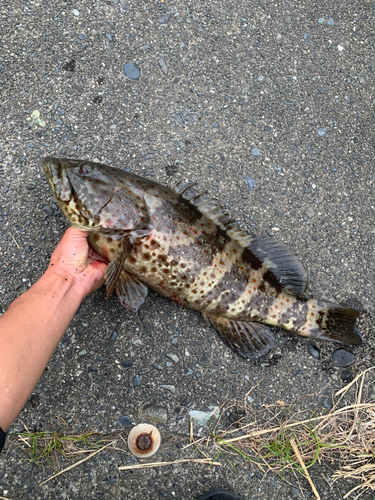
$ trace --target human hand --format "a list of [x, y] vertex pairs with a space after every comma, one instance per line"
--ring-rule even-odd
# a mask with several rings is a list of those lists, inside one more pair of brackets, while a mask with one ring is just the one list
[[51, 257], [48, 271], [59, 275], [70, 281], [82, 300], [88, 295], [100, 287], [104, 282], [104, 273], [107, 265], [100, 256], [96, 254], [88, 244], [87, 239], [91, 231], [85, 231], [75, 228], [69, 228], [65, 233], [63, 237], [58, 244]]

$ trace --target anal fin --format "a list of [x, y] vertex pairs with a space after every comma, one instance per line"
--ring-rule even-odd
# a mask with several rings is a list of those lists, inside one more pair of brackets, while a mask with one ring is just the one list
[[131, 251], [132, 245], [130, 241], [128, 236], [123, 238], [123, 246], [121, 254], [117, 258], [112, 260], [108, 265], [105, 272], [105, 281], [107, 293], [107, 299], [109, 298], [113, 291], [117, 286], [118, 281], [123, 268], [124, 261]]
[[122, 270], [120, 275], [118, 279], [116, 291], [117, 296], [120, 302], [126, 309], [136, 312], [139, 308], [144, 302], [148, 292], [147, 286], [142, 283], [134, 277]]
[[207, 319], [218, 332], [225, 343], [237, 353], [244, 358], [255, 360], [265, 355], [275, 345], [275, 337], [268, 327], [259, 323], [248, 321], [237, 321], [226, 318], [218, 317], [207, 317]]

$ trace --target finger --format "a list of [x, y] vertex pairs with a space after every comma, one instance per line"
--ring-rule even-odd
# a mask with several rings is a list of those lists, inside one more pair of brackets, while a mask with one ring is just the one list
[[65, 235], [71, 237], [69, 238], [78, 239], [87, 239], [90, 235], [93, 232], [89, 230], [82, 230], [74, 227], [70, 227], [65, 233]]

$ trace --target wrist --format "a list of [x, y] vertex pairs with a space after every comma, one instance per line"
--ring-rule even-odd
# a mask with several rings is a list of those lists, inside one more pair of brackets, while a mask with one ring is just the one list
[[79, 272], [77, 269], [75, 274], [70, 273], [64, 266], [50, 264], [43, 277], [50, 285], [56, 282], [57, 286], [62, 286], [63, 290], [69, 291], [70, 294], [75, 296], [79, 301], [79, 303], [83, 301], [85, 297], [95, 289], [90, 280], [90, 274], [86, 270]]
[[70, 275], [57, 267], [54, 269], [49, 267], [34, 286], [38, 289], [45, 295], [49, 295], [54, 298], [62, 298], [68, 296], [72, 298], [72, 300], [80, 303], [82, 299], [76, 286], [76, 280]]

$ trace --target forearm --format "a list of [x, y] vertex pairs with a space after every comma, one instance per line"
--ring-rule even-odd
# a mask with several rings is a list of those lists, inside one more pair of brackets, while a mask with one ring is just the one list
[[21, 410], [42, 374], [54, 349], [59, 342], [81, 302], [81, 297], [75, 288], [73, 282], [49, 270], [30, 289], [19, 297], [0, 318], [0, 343], [1, 347], [0, 362], [0, 427], [5, 431]]

